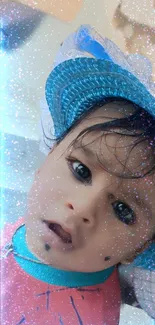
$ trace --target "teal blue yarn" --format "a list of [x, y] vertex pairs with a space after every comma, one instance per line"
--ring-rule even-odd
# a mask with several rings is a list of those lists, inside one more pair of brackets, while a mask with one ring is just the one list
[[57, 66], [50, 74], [47, 80], [45, 92], [47, 101], [51, 115], [53, 119], [56, 139], [62, 137], [70, 128], [81, 116], [83, 114], [88, 111], [94, 106], [101, 103], [104, 103], [108, 97], [114, 97], [123, 98], [131, 101], [146, 110], [155, 117], [155, 99], [147, 90], [143, 84], [132, 74], [111, 61], [107, 60], [82, 57], [65, 61]]
[[155, 271], [155, 243], [152, 243], [144, 252], [137, 256], [135, 260], [134, 260], [132, 264], [133, 266], [142, 268], [147, 270], [154, 271]]
[[[115, 267], [111, 267], [105, 270], [97, 272], [91, 273], [86, 273], [66, 271], [60, 270], [48, 265], [40, 264], [35, 263], [24, 259], [15, 255], [14, 256], [16, 261], [26, 273], [30, 274], [30, 275], [39, 280], [45, 282], [49, 284], [68, 287], [72, 287], [77, 288], [75, 287], [91, 286], [105, 282], [110, 276], [114, 270]], [[14, 235], [13, 240], [13, 245], [16, 253], [20, 254], [20, 255], [34, 260], [39, 261], [29, 250], [27, 246], [26, 239], [25, 234], [26, 236], [26, 231], [25, 226], [21, 226]]]

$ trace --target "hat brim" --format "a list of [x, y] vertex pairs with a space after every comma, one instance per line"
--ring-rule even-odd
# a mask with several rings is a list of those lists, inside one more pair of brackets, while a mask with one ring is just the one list
[[57, 66], [50, 74], [47, 80], [46, 85], [45, 93], [50, 112], [53, 119], [55, 132], [55, 137], [58, 138], [62, 136], [72, 125], [75, 122], [80, 118], [82, 114], [88, 111], [92, 107], [105, 101], [110, 97], [117, 97], [127, 99], [143, 108], [153, 116], [155, 116], [155, 99], [140, 81], [131, 73], [110, 61], [99, 59], [97, 60], [93, 58], [76, 58], [64, 62]]

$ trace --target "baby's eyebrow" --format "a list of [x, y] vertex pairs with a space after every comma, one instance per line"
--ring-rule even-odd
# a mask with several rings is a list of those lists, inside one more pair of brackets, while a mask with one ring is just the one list
[[145, 215], [148, 220], [148, 217], [151, 221], [152, 217], [152, 213], [150, 204], [146, 200], [140, 192], [136, 192], [136, 193], [133, 191], [129, 193], [126, 193], [126, 196], [131, 198], [131, 199], [137, 206], [137, 207], [142, 209], [146, 211], [147, 213]]
[[[89, 146], [83, 146], [80, 148], [87, 156], [87, 157], [91, 158], [93, 160], [97, 161], [97, 157], [96, 152], [95, 152], [90, 148], [87, 147]], [[106, 159], [105, 160], [106, 162]]]
[[124, 193], [126, 197], [130, 197], [134, 203], [140, 207], [146, 207], [148, 205], [140, 192], [130, 191], [130, 193], [129, 193], [125, 191], [122, 193]]
[[95, 156], [95, 154], [93, 150], [89, 148], [87, 147], [89, 146], [83, 146], [79, 149], [81, 149], [87, 154], [90, 156]]

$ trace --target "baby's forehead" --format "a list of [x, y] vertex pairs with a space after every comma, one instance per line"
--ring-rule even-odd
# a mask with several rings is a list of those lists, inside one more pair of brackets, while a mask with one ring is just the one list
[[126, 135], [121, 132], [119, 134], [118, 130], [102, 130], [102, 128], [94, 132], [89, 132], [79, 137], [73, 137], [73, 142], [71, 146], [70, 152], [75, 152], [73, 153], [78, 154], [86, 159], [87, 163], [93, 164], [93, 167], [102, 167], [107, 170], [113, 174], [126, 176], [127, 174], [130, 178], [134, 176], [139, 177], [145, 171], [150, 168], [150, 161], [151, 157], [149, 156], [150, 152], [147, 148], [148, 145], [146, 141], [143, 141], [135, 145], [135, 137], [131, 136], [131, 133]]
[[[131, 102], [129, 103], [123, 100], [118, 101], [118, 100], [113, 102], [107, 103], [99, 107], [94, 106], [90, 112], [87, 112], [86, 116], [82, 117], [81, 118], [71, 130], [72, 131], [68, 133], [67, 138], [68, 145], [73, 142], [75, 143], [81, 132], [82, 132], [87, 128], [94, 126], [94, 125], [109, 122], [115, 119], [121, 119], [128, 116], [132, 115], [135, 111], [135, 109]], [[92, 133], [87, 133], [87, 139], [91, 140], [92, 136]], [[97, 132], [101, 131], [98, 128]]]
[[91, 118], [101, 118], [101, 119], [105, 117], [108, 118], [122, 118], [130, 115], [134, 113], [135, 112], [135, 108], [134, 104], [130, 103], [129, 102], [124, 100], [118, 99], [105, 104], [99, 107], [95, 106], [92, 113], [90, 112], [88, 119], [85, 119], [91, 123]]

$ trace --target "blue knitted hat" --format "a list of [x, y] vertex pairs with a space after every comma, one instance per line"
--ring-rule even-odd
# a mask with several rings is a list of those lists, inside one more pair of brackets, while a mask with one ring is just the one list
[[131, 101], [146, 110], [155, 117], [155, 99], [152, 94], [153, 90], [153, 86], [150, 81], [151, 69], [149, 61], [145, 58], [139, 55], [125, 56], [121, 51], [114, 43], [107, 39], [102, 37], [98, 34], [88, 25], [79, 27], [78, 31], [68, 37], [66, 41], [64, 42], [55, 62], [55, 67], [47, 79], [45, 93], [48, 107], [52, 117], [54, 125], [54, 134], [56, 139], [60, 138], [81, 116], [84, 113], [97, 104], [105, 103], [108, 97], [120, 97]]

